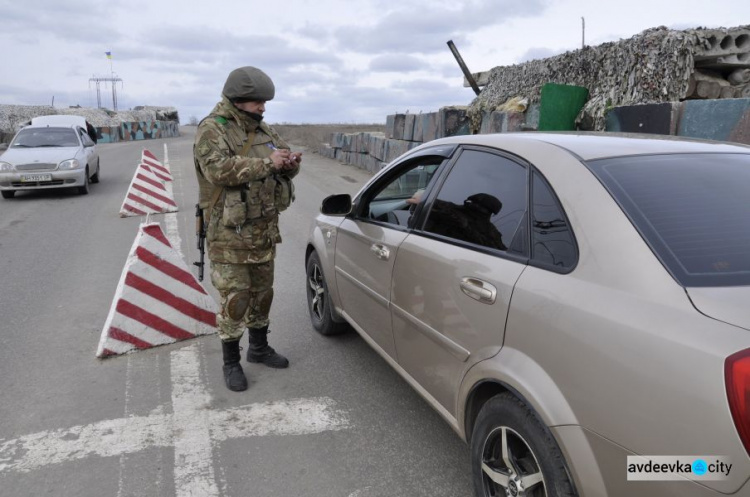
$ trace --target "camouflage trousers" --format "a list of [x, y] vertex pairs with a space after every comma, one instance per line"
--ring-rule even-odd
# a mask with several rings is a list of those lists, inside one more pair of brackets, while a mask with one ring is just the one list
[[241, 338], [246, 327], [251, 328], [259, 328], [269, 325], [269, 314], [273, 298], [274, 260], [265, 263], [259, 264], [239, 264], [211, 263], [211, 278], [213, 286], [218, 290], [221, 298], [220, 309], [216, 321], [219, 336], [222, 341], [237, 340]]

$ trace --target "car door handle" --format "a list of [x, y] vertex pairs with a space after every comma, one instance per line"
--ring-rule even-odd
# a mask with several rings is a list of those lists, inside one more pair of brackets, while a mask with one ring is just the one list
[[475, 278], [463, 277], [460, 283], [460, 286], [463, 293], [472, 298], [482, 303], [490, 304], [490, 305], [495, 303], [497, 295], [497, 288], [491, 284]]
[[388, 260], [390, 256], [390, 252], [387, 247], [377, 244], [373, 244], [371, 247], [371, 252], [373, 252], [378, 259], [383, 260]]

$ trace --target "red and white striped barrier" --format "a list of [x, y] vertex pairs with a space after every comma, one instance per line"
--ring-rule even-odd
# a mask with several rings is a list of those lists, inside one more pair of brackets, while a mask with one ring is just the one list
[[[165, 159], [164, 164], [157, 159], [155, 155], [146, 149], [143, 149], [141, 163], [151, 167], [155, 175], [164, 181], [173, 181], [173, 177]], [[165, 146], [165, 153], [166, 151], [166, 144]]]
[[180, 255], [171, 245], [158, 223], [142, 224], [128, 257], [108, 316], [104, 326], [96, 354], [97, 358], [122, 354], [138, 349], [145, 349], [216, 332], [215, 322], [218, 306], [192, 274]]
[[155, 173], [156, 167], [142, 163], [137, 167], [126, 196], [120, 210], [120, 217], [139, 216], [156, 213], [176, 212], [178, 208], [172, 192], [171, 185], [167, 186], [164, 181]]

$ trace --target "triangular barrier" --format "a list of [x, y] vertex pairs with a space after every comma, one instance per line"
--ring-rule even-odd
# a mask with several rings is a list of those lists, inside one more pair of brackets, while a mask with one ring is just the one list
[[139, 349], [145, 349], [216, 332], [215, 325], [218, 306], [193, 275], [179, 253], [171, 245], [158, 223], [150, 223], [141, 225], [124, 267], [107, 319], [103, 328], [96, 356], [102, 358], [126, 353]]
[[[173, 181], [173, 177], [165, 159], [165, 163], [160, 162], [153, 153], [146, 149], [143, 149], [142, 154], [141, 163], [150, 166], [157, 176], [164, 181]], [[166, 151], [166, 144], [165, 149]]]
[[171, 187], [165, 186], [165, 181], [156, 175], [154, 166], [141, 163], [137, 167], [129, 188], [120, 210], [120, 217], [140, 216], [157, 213], [176, 212], [178, 208]]

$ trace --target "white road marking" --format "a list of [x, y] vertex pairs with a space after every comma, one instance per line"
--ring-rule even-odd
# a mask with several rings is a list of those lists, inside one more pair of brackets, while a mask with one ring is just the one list
[[[178, 253], [184, 259], [181, 247], [181, 238], [179, 232], [179, 227], [176, 213], [165, 213], [166, 235], [171, 245]], [[174, 172], [172, 172], [169, 162], [167, 145], [165, 142], [164, 147], [164, 159], [163, 164], [172, 174], [173, 182], [166, 182], [165, 186], [168, 188], [171, 198], [175, 199], [174, 191], [172, 183], [176, 180]]]
[[269, 435], [303, 435], [350, 428], [346, 414], [336, 408], [336, 402], [329, 398], [310, 398], [255, 404], [224, 410], [211, 410], [211, 399], [201, 379], [197, 343], [171, 353], [173, 414], [162, 414], [159, 410], [148, 416], [132, 416], [62, 429], [45, 431], [9, 440], [0, 440], [0, 475], [5, 472], [29, 472], [50, 465], [97, 456], [108, 457], [135, 453], [153, 447], [175, 447], [175, 485], [177, 497], [210, 496], [219, 495], [214, 475], [213, 462], [213, 448], [216, 443], [229, 439]]
[[180, 257], [184, 259], [184, 256], [181, 249], [181, 238], [179, 232], [179, 227], [176, 213], [167, 213], [165, 216], [165, 225], [166, 230], [165, 234], [174, 250], [178, 253]]
[[214, 477], [212, 450], [210, 408], [211, 398], [206, 390], [200, 377], [200, 365], [197, 347], [193, 345], [171, 353], [172, 397], [174, 430], [175, 464], [174, 473], [176, 496], [214, 497], [220, 495]]

